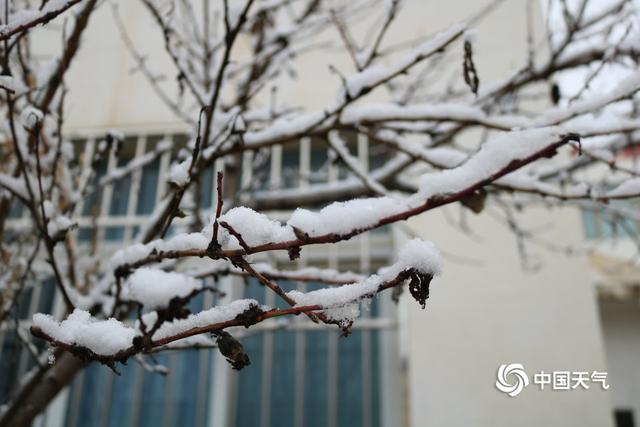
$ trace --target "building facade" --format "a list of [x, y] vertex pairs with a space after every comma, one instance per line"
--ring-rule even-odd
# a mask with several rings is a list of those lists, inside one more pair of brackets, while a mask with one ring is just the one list
[[[281, 331], [278, 326], [243, 339], [253, 365], [239, 373], [232, 372], [215, 350], [172, 352], [157, 359], [170, 370], [166, 376], [146, 371], [140, 364], [130, 362], [118, 377], [98, 364], [85, 370], [38, 421], [41, 426], [299, 426], [538, 426], [640, 426], [640, 308], [638, 297], [639, 271], [629, 267], [622, 272], [616, 263], [634, 250], [633, 244], [608, 229], [607, 221], [571, 208], [556, 209], [534, 208], [519, 215], [519, 222], [533, 228], [552, 223], [544, 239], [559, 246], [585, 247], [600, 238], [599, 249], [581, 257], [559, 252], [553, 244], [533, 250], [534, 266], [524, 264], [515, 239], [499, 215], [470, 215], [453, 206], [410, 220], [408, 224], [375, 232], [325, 250], [307, 250], [299, 264], [372, 272], [392, 259], [398, 246], [413, 234], [432, 241], [445, 255], [445, 271], [433, 284], [426, 310], [421, 310], [404, 296], [396, 306], [388, 295], [376, 299], [350, 337], [340, 339], [337, 332], [321, 330], [305, 323]], [[84, 204], [77, 237], [88, 242], [95, 231], [105, 256], [133, 239], [164, 192], [168, 165], [188, 130], [158, 101], [141, 73], [129, 73], [136, 65], [115, 31], [111, 9], [104, 7], [93, 18], [85, 43], [70, 72], [67, 133], [73, 136], [77, 154], [89, 158], [110, 128], [124, 133], [123, 156], [107, 158], [98, 168], [105, 174], [148, 152], [162, 151], [140, 171], [109, 185]], [[482, 79], [500, 78], [525, 60], [526, 24], [530, 18], [538, 35], [545, 33], [544, 5], [516, 0], [505, 2], [478, 25], [477, 66]], [[269, 188], [303, 188], [315, 182], [340, 180], [342, 172], [313, 141], [305, 138], [293, 146], [274, 146], [258, 177], [254, 175], [247, 156], [236, 170], [242, 185]], [[471, 0], [444, 2], [408, 0], [391, 34], [397, 41], [428, 34], [464, 19], [481, 3]], [[138, 2], [120, 1], [117, 8], [134, 41], [148, 54], [150, 67], [171, 69], [162, 50], [162, 36]], [[305, 76], [281, 95], [286, 99], [307, 100], [308, 107], [323, 105], [327, 86], [333, 87], [336, 79], [326, 70], [327, 56], [318, 55], [301, 61]], [[535, 372], [607, 372], [609, 388], [542, 390], [532, 382]], [[12, 372], [14, 376], [2, 378], [2, 398], [33, 362], [13, 337], [1, 335], [0, 372]], [[513, 399], [496, 388], [496, 375], [501, 364], [522, 364], [532, 383]], [[44, 286], [24, 295], [20, 316], [27, 320], [32, 313], [62, 305]], [[249, 295], [273, 306], [276, 302], [255, 283], [242, 284], [226, 282], [227, 298]], [[227, 166], [219, 162], [206, 173], [198, 191], [204, 208], [215, 206], [214, 175]], [[385, 154], [372, 151], [366, 139], [355, 139], [351, 147], [365, 167]], [[207, 306], [218, 302], [212, 295], [192, 303]], [[450, 219], [464, 215], [468, 228], [460, 228]], [[13, 221], [18, 224], [23, 213], [16, 207]], [[287, 284], [310, 289], [317, 285]], [[331, 57], [339, 65], [345, 58]]]

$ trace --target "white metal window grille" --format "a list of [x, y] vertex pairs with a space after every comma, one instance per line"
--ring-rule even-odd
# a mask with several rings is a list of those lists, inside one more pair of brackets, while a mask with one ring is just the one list
[[[230, 372], [226, 363], [214, 350], [177, 352], [158, 357], [158, 361], [171, 369], [166, 378], [146, 371], [132, 361], [123, 370], [123, 376], [116, 377], [99, 365], [91, 366], [78, 376], [66, 394], [66, 410], [50, 418], [71, 427], [88, 425], [111, 426], [237, 425], [284, 426], [391, 426], [400, 423], [398, 399], [399, 391], [395, 306], [386, 295], [377, 299], [358, 322], [351, 337], [343, 340], [336, 331], [317, 330], [308, 322], [296, 322], [286, 330], [272, 330], [244, 339], [254, 364], [240, 373]], [[127, 136], [119, 149], [93, 164], [94, 153], [102, 148], [100, 137], [78, 138], [75, 143], [76, 152], [87, 174], [89, 166], [96, 171], [91, 184], [95, 189], [78, 208], [79, 226], [75, 232], [80, 244], [95, 243], [105, 254], [132, 241], [166, 191], [168, 167], [188, 138], [181, 134], [132, 134]], [[194, 195], [205, 214], [216, 202], [215, 175], [218, 170], [238, 176], [242, 194], [249, 195], [257, 191], [290, 188], [307, 188], [313, 184], [348, 179], [351, 174], [331, 153], [325, 141], [305, 138], [297, 143], [246, 153], [235, 164], [218, 161], [202, 173]], [[306, 249], [297, 266], [313, 265], [370, 272], [389, 261], [393, 241], [387, 228], [323, 250]], [[345, 135], [350, 152], [358, 158], [364, 169], [380, 166], [386, 158], [387, 152], [370, 150], [366, 138]], [[278, 303], [263, 288], [253, 284], [245, 285], [227, 280], [229, 296], [251, 295], [271, 305]], [[13, 224], [26, 221], [27, 212], [16, 205], [12, 211]], [[215, 303], [212, 296], [206, 296], [193, 303], [206, 307]], [[39, 299], [24, 296], [31, 302], [27, 319], [35, 312]], [[144, 156], [146, 164], [130, 173], [124, 173]], [[311, 289], [317, 285], [288, 283], [288, 288]], [[20, 355], [20, 373], [29, 367], [25, 357]], [[0, 353], [0, 364], [14, 363]], [[173, 142], [167, 150], [161, 142], [168, 139]], [[32, 292], [41, 292], [41, 285]]]

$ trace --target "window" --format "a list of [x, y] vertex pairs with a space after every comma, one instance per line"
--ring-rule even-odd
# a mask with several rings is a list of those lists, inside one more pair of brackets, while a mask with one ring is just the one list
[[[378, 427], [381, 422], [385, 393], [398, 393], [391, 386], [384, 387], [382, 354], [396, 349], [390, 344], [395, 323], [391, 318], [393, 307], [388, 294], [375, 298], [348, 338], [340, 338], [337, 329], [320, 329], [308, 321], [286, 328], [251, 334], [241, 339], [252, 361], [251, 365], [239, 372], [232, 371], [216, 349], [171, 351], [157, 356], [155, 362], [168, 368], [167, 376], [150, 372], [134, 360], [118, 368], [123, 375], [117, 377], [107, 368], [94, 362], [77, 376], [69, 387], [64, 414], [59, 417], [65, 426], [141, 426], [222, 425], [274, 427], [279, 426], [349, 426]], [[164, 135], [128, 135], [118, 150], [108, 150], [100, 139], [75, 139], [74, 146], [80, 165], [91, 166], [95, 172], [89, 183], [89, 194], [78, 208], [80, 215], [77, 238], [82, 245], [95, 240], [98, 244], [119, 247], [132, 241], [166, 191], [166, 178], [169, 166], [187, 142], [184, 134]], [[246, 195], [261, 190], [297, 188], [344, 179], [353, 179], [352, 173], [330, 155], [327, 142], [317, 138], [307, 139], [246, 154], [226, 164], [219, 160], [202, 171], [194, 191], [204, 213], [210, 212], [216, 199], [215, 178], [217, 171], [226, 171], [229, 181], [238, 176], [242, 190]], [[325, 253], [314, 252], [306, 263], [320, 267], [340, 264], [341, 270], [372, 270], [387, 263], [391, 253], [391, 236], [387, 227], [378, 232], [352, 239]], [[0, 404], [33, 362], [14, 334], [0, 331], [0, 370], [12, 373], [0, 379]], [[18, 307], [26, 328], [32, 314], [37, 311], [51, 312], [55, 291], [55, 285], [26, 288]], [[380, 166], [386, 158], [385, 150], [370, 152], [367, 142], [346, 135], [350, 153], [361, 160], [365, 169], [369, 164]], [[256, 283], [245, 284], [237, 277], [231, 288], [270, 306], [281, 305], [272, 294]], [[212, 294], [202, 294], [193, 304], [193, 311], [219, 303]], [[281, 283], [285, 290], [297, 288], [311, 290], [321, 285], [315, 284]], [[212, 402], [223, 399], [229, 413], [214, 413]], [[11, 212], [15, 220], [29, 214], [16, 204]], [[131, 173], [125, 173], [132, 163], [141, 161], [145, 164]], [[161, 142], [168, 139], [173, 143], [168, 147]], [[42, 349], [42, 340], [35, 343]]]
[[[18, 336], [12, 321], [8, 320], [0, 326], [0, 373], [0, 405], [7, 401], [17, 386], [17, 382], [35, 365], [36, 361], [34, 356], [26, 347]], [[30, 320], [33, 314], [41, 311], [51, 313], [54, 303], [56, 291], [53, 279], [45, 281], [41, 286], [32, 286], [28, 284], [22, 290], [18, 296], [15, 308], [16, 312], [8, 314], [20, 322], [19, 333], [28, 339], [29, 335], [28, 329]], [[44, 351], [45, 343], [41, 340], [34, 340], [34, 344], [39, 352]]]
[[[585, 235], [587, 239], [609, 239], [628, 238], [636, 233], [640, 228], [640, 223], [629, 218], [623, 218], [612, 213], [582, 208], [582, 220]], [[625, 201], [611, 201], [610, 204], [615, 207], [619, 207], [622, 209], [635, 209], [631, 202]]]
[[614, 413], [615, 419], [615, 423], [616, 427], [635, 427], [635, 424], [632, 410], [628, 409], [617, 409]]
[[[210, 410], [208, 397], [215, 379], [212, 360], [217, 350], [185, 350], [164, 353], [155, 357], [156, 363], [169, 369], [167, 375], [148, 371], [131, 359], [126, 366], [119, 366], [120, 376], [115, 375], [107, 368], [95, 362], [77, 376], [72, 383], [67, 408], [64, 425], [68, 427], [79, 427], [101, 425], [111, 427], [139, 426], [144, 427], [169, 426], [196, 426], [207, 425]], [[215, 296], [206, 293], [193, 300], [190, 307], [194, 311], [215, 304]], [[149, 358], [148, 363], [155, 363]]]
[[[235, 422], [236, 427], [263, 426], [267, 427], [286, 426], [317, 426], [374, 427], [380, 425], [380, 374], [381, 370], [379, 354], [380, 332], [374, 328], [367, 328], [367, 319], [360, 319], [362, 329], [355, 329], [348, 338], [341, 338], [336, 330], [287, 331], [277, 330], [249, 337], [244, 340], [246, 349], [252, 358], [252, 365], [238, 373], [238, 394], [236, 399]], [[245, 297], [254, 298], [262, 303], [274, 304], [272, 294], [253, 280], [246, 286]], [[374, 318], [379, 314], [378, 299], [373, 299], [368, 315]], [[280, 283], [286, 292], [295, 288], [295, 283]], [[307, 291], [319, 286], [307, 283]]]

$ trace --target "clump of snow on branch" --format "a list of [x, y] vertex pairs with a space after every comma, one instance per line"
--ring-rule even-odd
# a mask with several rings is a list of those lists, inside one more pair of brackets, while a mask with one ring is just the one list
[[288, 225], [298, 228], [312, 237], [329, 234], [345, 234], [354, 230], [370, 227], [378, 222], [381, 218], [402, 212], [406, 208], [406, 204], [400, 199], [392, 197], [358, 199], [342, 202], [335, 202], [316, 212], [305, 209], [296, 209], [288, 221]]
[[404, 271], [415, 270], [426, 275], [433, 276], [440, 274], [442, 269], [442, 259], [439, 252], [432, 243], [417, 239], [413, 239], [406, 243], [399, 253], [398, 259], [394, 264], [363, 280], [355, 283], [332, 288], [325, 288], [305, 293], [298, 291], [288, 291], [288, 296], [295, 300], [298, 306], [310, 306], [317, 305], [325, 308], [324, 313], [331, 319], [345, 325], [355, 320], [360, 315], [360, 300], [366, 297], [373, 297], [378, 291], [381, 285], [395, 279]]
[[162, 270], [149, 268], [139, 268], [127, 280], [123, 297], [139, 302], [147, 309], [161, 308], [167, 306], [172, 298], [177, 297], [183, 298], [202, 288], [202, 283], [198, 280], [183, 274], [174, 272], [166, 272]]
[[495, 174], [506, 167], [515, 160], [525, 159], [542, 150], [561, 139], [561, 129], [556, 127], [525, 130], [500, 134], [483, 144], [478, 152], [464, 163], [456, 168], [423, 175], [420, 180], [420, 198], [427, 198], [439, 194], [456, 193]]
[[280, 222], [269, 219], [266, 215], [257, 212], [247, 207], [235, 207], [219, 218], [220, 221], [228, 224], [237, 232], [242, 236], [242, 238], [248, 245], [253, 246], [269, 243], [286, 241], [295, 239], [295, 235], [290, 227], [284, 227]]
[[57, 341], [72, 345], [85, 347], [99, 355], [112, 355], [130, 346], [135, 335], [134, 329], [127, 326], [115, 319], [99, 320], [92, 318], [89, 312], [77, 308], [63, 322], [57, 322], [51, 315], [36, 313], [33, 317], [33, 324], [38, 327], [45, 333]]
[[191, 162], [190, 158], [172, 166], [169, 172], [169, 182], [173, 183], [179, 186], [184, 186], [189, 180], [189, 169]]
[[616, 198], [630, 195], [635, 195], [640, 193], [640, 178], [634, 178], [629, 180], [622, 183], [618, 186], [612, 190], [606, 193], [606, 197]]
[[153, 336], [154, 339], [160, 339], [176, 335], [197, 328], [206, 327], [206, 326], [232, 320], [242, 313], [254, 306], [259, 306], [258, 302], [253, 299], [240, 299], [232, 302], [226, 305], [217, 306], [191, 315], [184, 319], [180, 319], [169, 322], [165, 322]]

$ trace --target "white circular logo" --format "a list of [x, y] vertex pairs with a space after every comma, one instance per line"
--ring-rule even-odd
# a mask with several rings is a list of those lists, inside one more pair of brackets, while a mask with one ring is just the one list
[[[524, 388], [529, 385], [529, 380], [522, 364], [515, 363], [507, 365], [504, 364], [499, 367], [497, 375], [496, 388], [512, 397], [514, 397], [520, 393], [521, 393]], [[515, 379], [515, 382], [509, 381], [508, 377], [512, 377], [510, 379]]]

